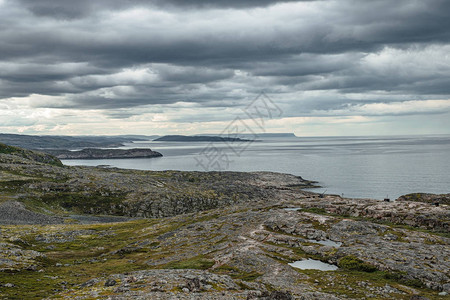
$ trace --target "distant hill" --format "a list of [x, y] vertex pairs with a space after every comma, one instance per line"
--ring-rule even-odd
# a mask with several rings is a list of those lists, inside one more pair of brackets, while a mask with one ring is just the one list
[[261, 133], [256, 135], [258, 135], [258, 137], [265, 138], [297, 138], [297, 136], [293, 133]]
[[195, 136], [173, 135], [168, 135], [156, 139], [153, 141], [163, 141], [184, 142], [235, 142], [246, 141], [250, 141], [250, 140], [238, 138], [231, 138], [216, 136]]
[[[237, 137], [242, 138], [254, 139], [256, 136], [258, 139], [271, 138], [299, 138], [293, 133], [257, 133], [253, 134], [249, 133], [251, 134], [238, 134]], [[202, 134], [202, 136], [218, 136], [218, 134]]]
[[113, 147], [117, 147], [121, 146], [125, 143], [142, 140], [142, 141], [151, 139], [144, 136], [65, 136], [39, 136], [29, 135], [7, 134], [0, 134], [0, 142], [6, 144], [23, 148], [36, 150], [47, 149], [71, 149], [90, 148]]

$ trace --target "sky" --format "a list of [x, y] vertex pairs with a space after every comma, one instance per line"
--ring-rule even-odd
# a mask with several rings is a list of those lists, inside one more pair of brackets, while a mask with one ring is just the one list
[[253, 131], [262, 132], [292, 132], [299, 136], [442, 134], [450, 134], [450, 1], [444, 0], [313, 0], [305, 1], [239, 0], [216, 1], [196, 0], [53, 0], [0, 0], [0, 133], [13, 133], [46, 135], [187, 134], [220, 133], [237, 118], [253, 124], [246, 110], [262, 92], [280, 110]]

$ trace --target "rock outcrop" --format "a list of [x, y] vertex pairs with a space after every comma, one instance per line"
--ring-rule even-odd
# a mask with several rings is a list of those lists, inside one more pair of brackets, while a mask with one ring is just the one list
[[411, 201], [429, 203], [437, 205], [443, 204], [450, 205], [450, 193], [448, 194], [439, 194], [419, 193], [411, 193], [413, 194], [409, 194], [401, 196], [396, 200], [399, 201]]

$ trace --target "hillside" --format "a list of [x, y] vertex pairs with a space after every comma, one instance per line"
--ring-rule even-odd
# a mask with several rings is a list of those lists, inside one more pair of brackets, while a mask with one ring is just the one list
[[14, 162], [16, 158], [21, 158], [36, 162], [54, 165], [62, 166], [62, 163], [56, 158], [48, 154], [40, 152], [28, 150], [17, 147], [7, 145], [0, 143], [0, 154], [4, 154], [9, 156], [0, 156], [1, 162]]

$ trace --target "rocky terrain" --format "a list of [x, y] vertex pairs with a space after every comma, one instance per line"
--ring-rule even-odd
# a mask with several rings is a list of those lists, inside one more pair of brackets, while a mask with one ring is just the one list
[[133, 149], [103, 149], [87, 148], [80, 150], [76, 151], [64, 150], [45, 150], [45, 152], [50, 154], [60, 159], [111, 159], [134, 158], [146, 158], [160, 157], [164, 156], [159, 152], [153, 151], [150, 149], [141, 149], [137, 148]]
[[[321, 195], [301, 190], [315, 183], [292, 175], [264, 172], [248, 173], [226, 172], [190, 172], [168, 171], [161, 172], [62, 166], [57, 159], [42, 154], [3, 146], [0, 156], [0, 288], [0, 297], [6, 299], [329, 299], [446, 299], [450, 290], [450, 211], [448, 205], [406, 200], [389, 202], [366, 199], [350, 199], [332, 195]], [[291, 262], [312, 259], [335, 267], [335, 271], [305, 270], [292, 267]]]

